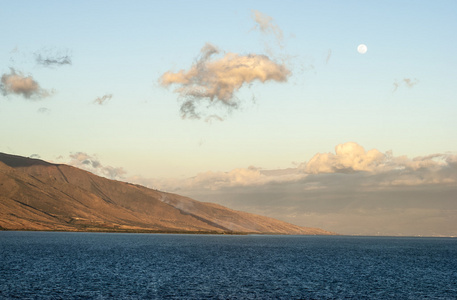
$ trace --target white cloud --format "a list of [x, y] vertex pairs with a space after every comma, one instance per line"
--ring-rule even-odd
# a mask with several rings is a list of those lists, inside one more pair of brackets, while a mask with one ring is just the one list
[[318, 153], [308, 162], [304, 168], [306, 173], [314, 174], [323, 173], [349, 173], [357, 171], [373, 171], [385, 165], [387, 156], [375, 149], [367, 151], [361, 146], [353, 142], [348, 142], [348, 143], [337, 145], [335, 148], [335, 154], [329, 153]]
[[[308, 163], [303, 163], [300, 167], [305, 172], [311, 174], [336, 173], [343, 173], [366, 172], [368, 176], [373, 176], [377, 174], [383, 174], [392, 179], [391, 182], [402, 182], [410, 184], [417, 181], [417, 184], [430, 183], [442, 183], [455, 180], [450, 178], [444, 178], [440, 174], [455, 168], [455, 162], [457, 155], [447, 154], [433, 154], [421, 157], [416, 157], [411, 159], [405, 156], [400, 156], [396, 157], [389, 151], [382, 153], [376, 149], [372, 149], [368, 151], [358, 144], [353, 142], [349, 142], [335, 146], [335, 154], [331, 153], [317, 153]], [[411, 180], [415, 178], [418, 180]]]

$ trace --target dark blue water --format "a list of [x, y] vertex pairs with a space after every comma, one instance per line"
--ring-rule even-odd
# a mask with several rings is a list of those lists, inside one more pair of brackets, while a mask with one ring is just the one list
[[457, 299], [457, 239], [445, 238], [408, 238], [321, 236], [236, 236], [81, 233], [27, 232], [0, 232], [0, 298], [43, 299], [232, 299], [339, 299], [347, 298], [369, 299]]

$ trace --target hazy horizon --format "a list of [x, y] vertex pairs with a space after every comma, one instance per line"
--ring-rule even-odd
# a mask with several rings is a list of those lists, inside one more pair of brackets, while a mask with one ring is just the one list
[[379, 3], [354, 1], [253, 1], [243, 2], [217, 1], [103, 1], [94, 2], [14, 1], [4, 3], [0, 12], [0, 24], [6, 29], [0, 49], [0, 117], [2, 121], [0, 152], [74, 165], [105, 177], [136, 183], [236, 209], [268, 216], [302, 226], [317, 227], [343, 234], [457, 236], [457, 85], [457, 61], [452, 51], [457, 45], [455, 36], [457, 3], [453, 1], [384, 1]]

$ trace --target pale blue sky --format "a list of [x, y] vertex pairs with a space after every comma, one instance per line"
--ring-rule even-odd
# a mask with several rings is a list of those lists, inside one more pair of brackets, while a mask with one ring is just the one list
[[[0, 51], [2, 73], [9, 72], [9, 66], [30, 75], [45, 89], [56, 89], [53, 97], [31, 102], [14, 95], [1, 97], [2, 131], [2, 151], [28, 155], [36, 153], [47, 159], [77, 151], [95, 153], [112, 164], [121, 165], [131, 172], [151, 176], [191, 174], [206, 169], [222, 170], [252, 164], [267, 167], [288, 167], [291, 161], [304, 160], [339, 143], [355, 141], [365, 146], [415, 156], [457, 149], [456, 87], [453, 79], [457, 78], [456, 59], [452, 50], [457, 48], [455, 33], [457, 4], [453, 1], [384, 1], [380, 3], [369, 1], [238, 1], [83, 1], [73, 2], [51, 1], [12, 1], [3, 3], [0, 23], [4, 29]], [[180, 119], [176, 94], [157, 85], [157, 80], [166, 71], [188, 69], [204, 44], [208, 42], [228, 52], [265, 54], [264, 41], [273, 40], [252, 29], [255, 23], [251, 17], [254, 9], [272, 17], [284, 34], [284, 48], [280, 49], [271, 43], [277, 56], [291, 56], [289, 66], [293, 73], [287, 83], [254, 84], [251, 88], [242, 88], [237, 98], [242, 98], [242, 109], [234, 112], [221, 123], [204, 124], [200, 121]], [[72, 57], [72, 65], [50, 68], [36, 65], [33, 53], [44, 52], [67, 52]], [[419, 83], [410, 89], [402, 86], [393, 93], [394, 82], [405, 78], [417, 79]], [[100, 107], [90, 104], [94, 99], [108, 93], [114, 94], [112, 100]], [[357, 54], [356, 48], [359, 43], [366, 43], [369, 51], [364, 55]], [[38, 107], [48, 107], [49, 114], [36, 114]], [[330, 49], [332, 54], [326, 65], [325, 60]], [[301, 70], [312, 65], [313, 69]], [[135, 156], [139, 161], [126, 156]]]
[[[353, 141], [367, 149], [376, 149], [383, 153], [392, 149], [394, 156], [416, 157], [457, 151], [457, 62], [456, 55], [457, 1], [397, 1], [3, 1], [0, 11], [0, 26], [3, 30], [0, 48], [0, 73], [7, 76], [12, 68], [24, 77], [32, 76], [42, 89], [53, 91], [50, 97], [28, 99], [12, 92], [0, 94], [0, 151], [25, 156], [37, 154], [44, 160], [68, 162], [70, 153], [82, 152], [95, 156], [106, 165], [121, 167], [131, 176], [154, 178], [187, 178], [206, 171], [223, 172], [250, 166], [272, 169], [295, 167], [309, 160], [317, 153], [332, 152], [336, 145]], [[224, 53], [265, 54], [273, 61], [285, 64], [291, 73], [286, 82], [257, 82], [243, 85], [235, 94], [241, 108], [228, 112], [223, 108], [205, 112], [207, 116], [216, 113], [225, 121], [182, 119], [179, 110], [181, 101], [173, 86], [166, 88], [159, 84], [159, 78], [167, 71], [189, 70], [206, 43], [211, 43]], [[262, 33], [253, 18], [254, 9], [270, 17], [283, 34], [282, 48], [274, 35]], [[38, 53], [47, 58], [69, 56], [72, 64], [46, 67], [35, 60]], [[95, 98], [113, 94], [103, 105], [94, 104]], [[363, 55], [356, 51], [360, 43], [368, 45], [368, 52]]]

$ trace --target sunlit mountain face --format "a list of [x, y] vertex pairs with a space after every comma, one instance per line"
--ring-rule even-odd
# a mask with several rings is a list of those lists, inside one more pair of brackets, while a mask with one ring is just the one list
[[53, 164], [40, 160], [27, 158], [0, 153], [0, 204], [2, 208], [0, 215], [0, 228], [11, 230], [47, 230], [92, 231], [159, 232], [205, 233], [262, 233], [285, 234], [332, 234], [327, 231], [315, 228], [301, 227], [266, 217], [232, 210], [219, 205], [199, 202], [176, 194], [166, 193], [132, 184], [103, 178], [71, 166]]

